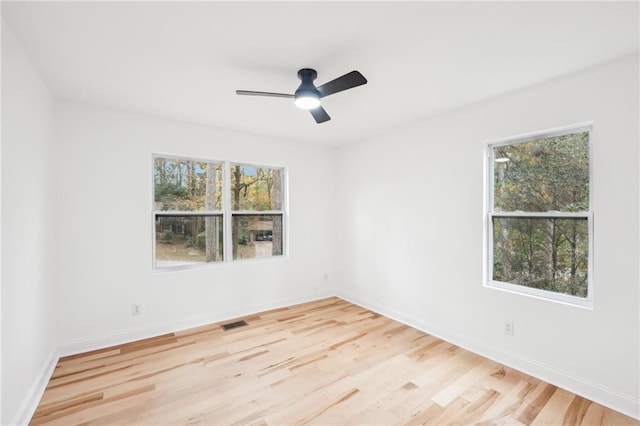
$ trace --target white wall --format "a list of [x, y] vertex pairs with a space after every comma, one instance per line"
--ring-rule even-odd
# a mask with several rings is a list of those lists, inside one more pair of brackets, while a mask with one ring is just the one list
[[[75, 352], [252, 312], [334, 294], [331, 280], [324, 282], [324, 273], [332, 277], [331, 200], [331, 171], [334, 148], [277, 140], [179, 122], [100, 109], [82, 105], [59, 103], [56, 109], [57, 139], [57, 170], [59, 193], [57, 216], [58, 238], [60, 340], [62, 353]], [[175, 272], [152, 272], [152, 156], [154, 152], [216, 159], [280, 165], [288, 168], [290, 195], [290, 258]], [[131, 317], [131, 303], [142, 303], [142, 316]]]
[[12, 33], [2, 22], [2, 188], [2, 369], [2, 416], [0, 420], [3, 425], [11, 424], [26, 408], [22, 404], [30, 399], [25, 397], [38, 391], [38, 380], [52, 359], [57, 339], [55, 325], [55, 257], [57, 253], [54, 239], [56, 218], [54, 158], [54, 128], [50, 93]]
[[[640, 418], [639, 363], [639, 206], [638, 57], [635, 56], [416, 123], [338, 151], [339, 196], [336, 204], [344, 208], [338, 228], [341, 234], [338, 294], [457, 343]], [[499, 138], [569, 125], [593, 120], [593, 148], [594, 272], [594, 310], [586, 310], [483, 287], [483, 174], [485, 142]], [[515, 321], [515, 337], [503, 333], [504, 320]]]

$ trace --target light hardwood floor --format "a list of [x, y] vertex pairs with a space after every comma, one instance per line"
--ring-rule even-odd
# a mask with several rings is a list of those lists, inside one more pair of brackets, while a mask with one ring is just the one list
[[153, 425], [169, 424], [244, 425], [284, 425], [301, 424], [334, 425], [352, 424], [365, 425], [427, 424], [432, 425], [640, 425], [637, 421], [566, 391], [462, 349], [456, 346], [337, 298], [331, 298], [245, 317], [248, 326], [225, 332], [216, 324], [60, 359], [31, 423], [35, 425], [118, 424]]

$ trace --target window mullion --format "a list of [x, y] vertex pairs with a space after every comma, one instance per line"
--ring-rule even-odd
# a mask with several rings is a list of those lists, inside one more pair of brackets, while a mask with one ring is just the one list
[[225, 161], [223, 169], [223, 213], [224, 233], [223, 237], [224, 243], [224, 261], [229, 262], [233, 260], [233, 255], [232, 250], [233, 246], [232, 239], [232, 220], [231, 209], [232, 211], [231, 202], [231, 173], [230, 168], [231, 166], [229, 161]]
[[155, 216], [216, 216], [223, 215], [224, 212], [220, 210], [214, 210], [192, 211], [177, 211], [159, 210], [153, 212]]
[[588, 218], [591, 212], [559, 212], [555, 211], [549, 212], [530, 212], [516, 211], [514, 212], [490, 211], [489, 214], [491, 217], [495, 217], [499, 218], [502, 217], [512, 217], [519, 218], [517, 217], [530, 218]]
[[282, 210], [258, 210], [254, 211], [248, 210], [235, 210], [231, 212], [234, 215], [249, 215], [253, 216], [262, 215], [283, 215], [284, 211]]

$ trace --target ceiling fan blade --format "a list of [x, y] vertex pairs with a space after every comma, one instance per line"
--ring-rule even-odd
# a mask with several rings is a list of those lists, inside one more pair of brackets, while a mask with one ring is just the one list
[[366, 79], [359, 71], [352, 71], [344, 75], [317, 87], [318, 92], [320, 93], [320, 97], [324, 97], [352, 88], [368, 83]]
[[252, 91], [242, 90], [236, 90], [236, 94], [239, 95], [260, 96], [270, 97], [293, 98], [294, 98], [294, 94], [288, 94], [269, 92]]
[[327, 112], [326, 112], [322, 106], [319, 106], [319, 107], [312, 109], [309, 110], [311, 114], [315, 120], [318, 124], [328, 121], [331, 119]]

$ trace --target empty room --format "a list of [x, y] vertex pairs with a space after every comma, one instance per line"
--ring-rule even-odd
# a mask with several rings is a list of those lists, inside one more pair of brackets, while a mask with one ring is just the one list
[[1, 279], [0, 424], [5, 425], [295, 425], [640, 425], [640, 2], [564, 2], [185, 2], [1, 1]]

